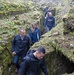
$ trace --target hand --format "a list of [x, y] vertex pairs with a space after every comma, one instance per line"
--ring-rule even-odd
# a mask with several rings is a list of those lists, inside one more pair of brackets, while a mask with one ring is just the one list
[[14, 51], [13, 54], [14, 55], [17, 53]]

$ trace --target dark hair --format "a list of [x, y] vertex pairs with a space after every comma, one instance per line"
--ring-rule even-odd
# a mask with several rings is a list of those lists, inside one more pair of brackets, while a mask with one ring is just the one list
[[44, 55], [46, 53], [45, 48], [41, 46], [39, 47], [38, 47], [37, 51], [42, 52]]

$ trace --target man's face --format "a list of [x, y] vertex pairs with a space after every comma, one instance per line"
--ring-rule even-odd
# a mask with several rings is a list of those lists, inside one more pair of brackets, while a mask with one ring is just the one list
[[21, 30], [19, 33], [22, 37], [26, 34], [26, 31], [25, 30]]
[[38, 26], [35, 24], [33, 24], [32, 27], [35, 28]]
[[41, 59], [46, 55], [41, 52], [38, 52], [37, 54], [37, 58], [40, 60]]
[[48, 12], [48, 14], [51, 18], [52, 17], [52, 13], [50, 12]]

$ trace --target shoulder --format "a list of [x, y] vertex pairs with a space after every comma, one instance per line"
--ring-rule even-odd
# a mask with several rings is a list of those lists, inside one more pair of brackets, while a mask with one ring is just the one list
[[31, 53], [33, 53], [37, 50], [29, 50], [27, 53], [27, 55]]
[[20, 35], [18, 34], [17, 34], [13, 37], [18, 37]]
[[32, 27], [28, 30], [32, 31], [34, 29]]
[[46, 18], [46, 20], [50, 18], [48, 15]]
[[29, 35], [25, 35], [27, 39], [30, 39]]
[[51, 18], [55, 19], [54, 16]]
[[17, 35], [14, 35], [14, 39], [18, 38], [19, 36], [19, 34], [15, 34]]
[[28, 55], [22, 59], [24, 60], [24, 61], [28, 63], [32, 60], [31, 59]]
[[38, 28], [37, 26], [36, 30], [40, 30], [39, 26]]

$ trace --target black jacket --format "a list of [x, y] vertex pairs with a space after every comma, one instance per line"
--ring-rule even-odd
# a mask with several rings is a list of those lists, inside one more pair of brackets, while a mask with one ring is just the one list
[[40, 60], [39, 60], [34, 56], [32, 52], [33, 52], [33, 51], [25, 57], [20, 66], [19, 75], [40, 75], [40, 74], [42, 68], [42, 72], [43, 71], [45, 75], [49, 75], [48, 74], [45, 62], [44, 58], [43, 58]]
[[14, 52], [15, 50], [16, 54], [26, 54], [30, 47], [30, 40], [28, 36], [26, 34], [23, 38], [23, 40], [22, 40], [20, 35], [19, 34], [15, 35], [12, 41], [12, 52]]

